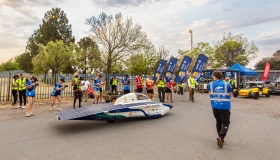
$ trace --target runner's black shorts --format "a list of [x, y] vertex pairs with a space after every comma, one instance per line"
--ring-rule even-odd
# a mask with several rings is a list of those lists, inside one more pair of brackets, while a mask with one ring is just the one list
[[153, 94], [153, 89], [149, 89], [148, 88], [147, 93], [149, 93]]

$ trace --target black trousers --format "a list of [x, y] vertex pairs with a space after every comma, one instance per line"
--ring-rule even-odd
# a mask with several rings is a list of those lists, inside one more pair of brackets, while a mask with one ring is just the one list
[[113, 85], [111, 87], [111, 92], [115, 92], [113, 91], [117, 92], [117, 86]]
[[79, 107], [81, 107], [82, 96], [82, 94], [83, 96], [82, 91], [74, 91], [74, 101], [73, 106], [75, 109], [76, 99], [79, 99]]
[[126, 94], [130, 93], [130, 90], [124, 90], [124, 92], [122, 93]]
[[13, 90], [15, 89], [12, 90], [13, 100], [14, 100], [13, 105], [15, 105], [18, 99], [18, 95], [17, 94], [18, 90]]
[[213, 107], [213, 113], [216, 120], [216, 126], [217, 132], [220, 138], [224, 139], [226, 135], [229, 128], [230, 120], [230, 114], [231, 114], [230, 110], [220, 109], [214, 109]]
[[22, 102], [24, 102], [24, 106], [26, 106], [26, 90], [19, 90], [19, 94], [20, 106], [22, 106]]
[[160, 102], [165, 102], [165, 87], [158, 87], [158, 95]]
[[184, 95], [183, 94], [183, 87], [179, 87], [179, 89], [178, 94]]

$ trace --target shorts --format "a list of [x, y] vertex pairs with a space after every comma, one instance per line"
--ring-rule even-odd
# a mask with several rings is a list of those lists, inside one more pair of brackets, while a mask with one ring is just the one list
[[124, 90], [124, 94], [126, 94], [130, 93], [130, 90]]
[[171, 89], [169, 88], [165, 88], [165, 93], [171, 93]]
[[137, 88], [137, 90], [135, 90], [139, 93], [142, 93], [143, 89], [144, 88]]
[[55, 92], [55, 93], [50, 96], [60, 96], [61, 94], [57, 92]]
[[153, 90], [152, 89], [148, 89], [147, 92], [148, 93], [149, 93], [153, 94]]
[[97, 97], [98, 96], [100, 95], [100, 91], [94, 91], [94, 93]]
[[100, 92], [102, 92], [102, 88], [100, 88]]

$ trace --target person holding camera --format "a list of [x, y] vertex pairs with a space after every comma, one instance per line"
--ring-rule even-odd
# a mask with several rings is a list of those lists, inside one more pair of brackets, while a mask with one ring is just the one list
[[160, 75], [157, 80], [156, 82], [158, 87], [158, 94], [160, 102], [165, 102], [165, 81], [163, 76], [161, 75]]
[[83, 96], [86, 100], [84, 101], [87, 102], [88, 98], [88, 96], [87, 91], [90, 86], [90, 82], [88, 81], [86, 75], [83, 80], [81, 82], [82, 86], [83, 84], [82, 89], [82, 98]]
[[33, 75], [32, 77], [31, 75], [30, 81], [29, 79], [26, 83], [26, 95], [28, 104], [26, 108], [26, 110], [25, 117], [29, 117], [35, 115], [32, 112], [34, 101], [35, 96], [36, 92], [35, 94], [36, 84], [37, 78]]
[[71, 85], [73, 86], [74, 96], [73, 108], [77, 108], [75, 107], [76, 101], [76, 99], [79, 99], [79, 108], [82, 107], [81, 104], [82, 99], [82, 95], [81, 86], [82, 86], [81, 82], [81, 78], [78, 77], [78, 73], [76, 71], [74, 74], [74, 79], [73, 77]]
[[95, 78], [94, 83], [93, 87], [94, 85], [94, 93], [95, 95], [93, 104], [97, 104], [100, 98], [100, 85], [101, 87], [104, 83], [99, 80], [103, 77], [99, 74], [97, 76], [99, 77]]
[[62, 90], [66, 89], [64, 88], [69, 86], [65, 85], [64, 84], [65, 80], [64, 79], [60, 79], [60, 81], [56, 83], [51, 94], [52, 103], [50, 109], [48, 110], [52, 111], [53, 109], [54, 103], [55, 105], [55, 101], [57, 98], [58, 102], [58, 110], [61, 111], [60, 105], [61, 103], [61, 94]]
[[125, 79], [124, 77], [122, 81], [123, 86], [123, 90], [124, 92], [122, 93], [126, 94], [130, 93], [130, 80], [128, 79], [128, 75], [125, 75]]
[[14, 75], [13, 77], [12, 86], [12, 93], [14, 102], [12, 104], [14, 107], [16, 103], [17, 103], [19, 91], [19, 84], [18, 80], [19, 76], [18, 75]]

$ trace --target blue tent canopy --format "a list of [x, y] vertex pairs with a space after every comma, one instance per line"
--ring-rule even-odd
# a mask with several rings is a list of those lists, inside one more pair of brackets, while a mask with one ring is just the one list
[[236, 63], [227, 69], [232, 70], [236, 70], [240, 71], [240, 75], [243, 76], [257, 76], [258, 74], [256, 71], [249, 69], [243, 66], [238, 63]]

